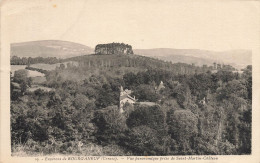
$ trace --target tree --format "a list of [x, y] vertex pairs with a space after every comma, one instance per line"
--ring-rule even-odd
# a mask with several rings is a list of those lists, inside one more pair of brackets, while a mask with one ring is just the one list
[[219, 101], [220, 100], [226, 99], [231, 97], [235, 95], [236, 97], [240, 97], [244, 99], [247, 99], [248, 97], [248, 91], [246, 85], [247, 84], [240, 80], [234, 80], [230, 81], [225, 85], [222, 87], [220, 87], [217, 91]]
[[187, 108], [188, 104], [190, 103], [191, 97], [191, 92], [189, 88], [190, 87], [184, 84], [180, 84], [176, 86], [172, 89], [174, 90], [171, 90], [171, 96], [175, 98], [175, 100], [176, 98], [179, 105], [180, 106], [183, 108]]
[[65, 69], [65, 65], [63, 64], [64, 63], [60, 64], [60, 69], [63, 70]]
[[158, 106], [145, 106], [140, 105], [142, 106], [136, 106], [135, 110], [130, 113], [129, 117], [126, 122], [128, 127], [131, 128], [139, 126], [144, 125], [156, 130], [163, 132], [165, 131], [165, 126], [164, 122], [165, 116], [163, 110]]
[[160, 142], [161, 138], [159, 135], [159, 133], [155, 130], [147, 126], [143, 125], [139, 126], [138, 126], [131, 129], [127, 135], [128, 135], [128, 137], [124, 143], [125, 146], [130, 149], [137, 155], [145, 156], [150, 155], [163, 155], [163, 144]]
[[24, 83], [22, 82], [26, 83], [27, 81], [28, 74], [28, 70], [22, 69], [20, 70], [18, 70], [14, 72], [14, 82], [20, 83]]
[[198, 120], [197, 118], [191, 111], [187, 110], [177, 110], [173, 112], [172, 111], [168, 113], [168, 122], [169, 133], [171, 136], [171, 138], [178, 142], [178, 149], [179, 154], [191, 154], [193, 153], [194, 139], [198, 133]]
[[248, 99], [251, 100], [252, 100], [252, 65], [248, 65], [243, 71], [243, 79], [244, 77], [247, 81], [246, 85], [247, 87], [248, 95]]
[[88, 99], [85, 95], [81, 94], [77, 94], [74, 101], [74, 105], [76, 109], [85, 109], [85, 108], [87, 105], [89, 100]]
[[139, 100], [142, 101], [146, 101], [157, 102], [159, 98], [159, 95], [155, 92], [155, 88], [149, 85], [143, 84], [142, 84], [138, 86], [134, 89], [133, 95]]
[[118, 143], [120, 138], [124, 132], [127, 128], [126, 124], [125, 123], [125, 118], [119, 111], [118, 107], [116, 106], [110, 106], [98, 111], [95, 113], [95, 117], [93, 121], [96, 125], [98, 129], [98, 130], [95, 136], [96, 136], [98, 142], [102, 144], [109, 144]]

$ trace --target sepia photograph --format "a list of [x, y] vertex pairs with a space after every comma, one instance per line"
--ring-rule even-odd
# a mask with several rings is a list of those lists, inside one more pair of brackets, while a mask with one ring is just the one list
[[[54, 156], [140, 156], [140, 159], [153, 156], [179, 156], [199, 156], [213, 161], [215, 156], [252, 156], [253, 152], [253, 114], [254, 107], [253, 88], [258, 89], [252, 79], [254, 66], [257, 62], [252, 56], [259, 51], [259, 1], [218, 1], [142, 0], [125, 1], [113, 0], [109, 1], [77, 0], [9, 0], [1, 3], [1, 82], [1, 114], [1, 144], [5, 139], [10, 153], [10, 158], [43, 157]], [[255, 138], [260, 135], [257, 130]], [[259, 118], [258, 110], [255, 115]]]

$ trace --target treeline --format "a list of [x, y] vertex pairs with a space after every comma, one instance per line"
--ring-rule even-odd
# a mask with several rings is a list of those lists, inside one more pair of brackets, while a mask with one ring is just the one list
[[143, 56], [135, 55], [130, 56], [128, 55], [86, 55], [84, 56], [80, 56], [67, 59], [64, 61], [68, 61], [70, 60], [79, 62], [79, 67], [80, 67], [85, 70], [92, 69], [110, 69], [108, 68], [117, 69], [124, 68], [124, 67], [129, 69], [134, 68], [138, 69], [140, 71], [150, 69], [159, 69], [163, 70], [170, 71], [174, 74], [188, 74], [201, 73], [206, 72], [212, 70], [212, 67], [209, 67], [205, 66], [201, 67], [184, 63], [176, 63], [174, 64], [170, 62], [166, 62], [161, 60]]
[[23, 58], [16, 56], [12, 56], [11, 59], [11, 65], [27, 65], [39, 63], [52, 64], [58, 63], [62, 62], [62, 59], [58, 59], [55, 57], [46, 57], [48, 58], [38, 57], [33, 58], [31, 57], [21, 57]]
[[105, 55], [110, 54], [133, 54], [132, 46], [127, 44], [121, 43], [111, 43], [107, 44], [100, 44], [96, 45], [95, 50], [95, 54], [104, 54], [102, 55], [107, 54]]
[[47, 74], [48, 72], [49, 71], [37, 68], [27, 66], [25, 69], [32, 70], [33, 71], [37, 71], [41, 73]]
[[[77, 67], [60, 69], [49, 72], [46, 76], [47, 80], [46, 86], [55, 88], [55, 91], [47, 92], [40, 90], [13, 98], [11, 102], [11, 120], [12, 152], [16, 151], [19, 144], [24, 144], [25, 152], [29, 152], [49, 154], [56, 153], [91, 155], [101, 155], [94, 152], [90, 152], [89, 147], [94, 144], [103, 149], [103, 154], [110, 155], [221, 155], [251, 154], [252, 98], [252, 67], [248, 66], [242, 75], [228, 71], [220, 71], [213, 74], [209, 71], [201, 73], [178, 73], [164, 69], [146, 68], [146, 70], [135, 73], [129, 72], [119, 77], [113, 76], [107, 72], [117, 69], [104, 69], [104, 73], [97, 74], [91, 71], [88, 72], [84, 80], [65, 80], [61, 74], [65, 73], [75, 74], [74, 70], [85, 75], [82, 70], [88, 71], [88, 64]], [[156, 102], [156, 106], [136, 105], [132, 106], [127, 103], [124, 107], [125, 111], [122, 115], [118, 110], [119, 98], [119, 89], [121, 85], [125, 88], [131, 89], [138, 100]], [[166, 88], [157, 93], [154, 89], [160, 82], [164, 82]]]

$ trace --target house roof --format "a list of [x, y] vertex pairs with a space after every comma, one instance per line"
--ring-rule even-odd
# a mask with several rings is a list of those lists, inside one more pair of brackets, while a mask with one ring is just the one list
[[157, 104], [154, 102], [138, 102], [138, 104], [143, 105], [153, 106]]
[[120, 96], [120, 101], [126, 98], [128, 98], [134, 101], [136, 100], [136, 99], [127, 94], [123, 94], [125, 95]]
[[165, 87], [162, 81], [161, 81], [158, 87], [154, 88], [158, 91], [162, 89], [165, 88]]

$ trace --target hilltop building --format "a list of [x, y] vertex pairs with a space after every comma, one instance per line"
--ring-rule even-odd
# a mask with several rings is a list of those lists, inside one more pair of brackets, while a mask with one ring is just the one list
[[135, 97], [130, 96], [130, 95], [132, 92], [131, 90], [125, 89], [125, 91], [121, 85], [120, 92], [120, 102], [119, 106], [120, 104], [119, 108], [121, 113], [125, 112], [124, 111], [123, 106], [125, 106], [123, 105], [127, 103], [131, 104], [134, 104], [136, 101]]

